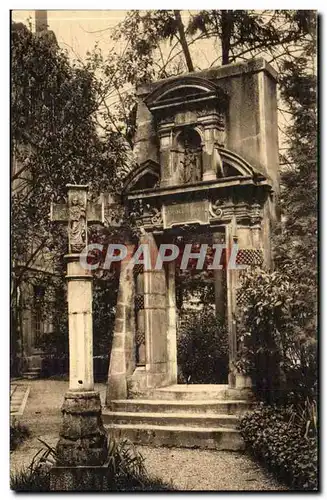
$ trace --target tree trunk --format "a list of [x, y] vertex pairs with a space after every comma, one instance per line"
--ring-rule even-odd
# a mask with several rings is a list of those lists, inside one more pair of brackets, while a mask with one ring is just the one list
[[221, 41], [222, 47], [222, 66], [230, 63], [229, 59], [230, 47], [233, 25], [233, 12], [228, 10], [221, 10], [222, 33]]
[[175, 19], [177, 24], [179, 35], [180, 41], [185, 58], [187, 66], [189, 72], [193, 72], [194, 68], [190, 53], [185, 34], [184, 26], [181, 18], [180, 11], [178, 10], [174, 10]]

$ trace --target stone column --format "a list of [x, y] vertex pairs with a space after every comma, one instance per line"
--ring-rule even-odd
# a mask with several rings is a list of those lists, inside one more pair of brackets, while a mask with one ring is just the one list
[[65, 395], [62, 411], [62, 421], [60, 431], [60, 437], [56, 447], [56, 466], [51, 469], [50, 486], [51, 491], [71, 491], [82, 490], [102, 489], [102, 483], [105, 479], [105, 470], [103, 466], [107, 459], [107, 434], [103, 426], [101, 414], [101, 402], [99, 393], [94, 391], [93, 369], [92, 316], [92, 278], [90, 270], [81, 265], [80, 257], [87, 247], [87, 221], [103, 221], [103, 206], [89, 204], [87, 198], [87, 186], [74, 186], [68, 185], [68, 205], [52, 205], [51, 210], [51, 220], [68, 224], [68, 248], [69, 254], [65, 256], [67, 266], [69, 349], [69, 390]]
[[79, 258], [79, 254], [75, 254], [65, 256], [67, 264], [67, 288], [69, 335], [69, 391], [93, 391], [94, 387], [93, 370], [93, 341], [92, 318], [92, 277], [91, 272], [80, 265]]
[[167, 340], [167, 354], [168, 366], [167, 368], [169, 384], [177, 384], [177, 324], [176, 301], [175, 278], [175, 261], [167, 262], [167, 313], [168, 317]]
[[[57, 460], [56, 465], [51, 471], [51, 483], [50, 490], [55, 491], [74, 491], [79, 489], [81, 471], [80, 466], [89, 477], [84, 485], [86, 489], [95, 487], [93, 472], [99, 477], [99, 466], [104, 473], [103, 465], [107, 459], [107, 434], [103, 426], [101, 414], [101, 403], [99, 393], [94, 391], [93, 370], [92, 325], [92, 281], [88, 271], [81, 266], [78, 255], [66, 255], [67, 265], [69, 333], [70, 373], [69, 390], [65, 395], [62, 411], [62, 422], [60, 430], [60, 437], [56, 447]], [[97, 487], [101, 489], [101, 480]]]

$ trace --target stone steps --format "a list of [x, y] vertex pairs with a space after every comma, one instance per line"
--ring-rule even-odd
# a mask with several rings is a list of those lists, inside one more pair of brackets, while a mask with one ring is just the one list
[[184, 447], [223, 450], [242, 450], [244, 446], [242, 439], [237, 429], [238, 416], [251, 408], [252, 404], [249, 392], [230, 388], [226, 385], [175, 385], [151, 390], [135, 399], [119, 400], [111, 400], [110, 407], [103, 410], [103, 421], [110, 434], [117, 438], [127, 438], [136, 444], [159, 446]]
[[24, 380], [25, 379], [27, 379], [32, 380], [40, 378], [41, 370], [40, 368], [34, 368], [36, 369], [31, 369], [23, 373]]
[[193, 401], [185, 400], [167, 400], [132, 399], [127, 400], [115, 400], [111, 402], [110, 407], [111, 411], [116, 412], [130, 412], [153, 413], [167, 413], [186, 412], [191, 414], [198, 413], [205, 414], [209, 413], [214, 414], [237, 415], [243, 413], [251, 408], [251, 402], [244, 400], [197, 400]]
[[202, 427], [217, 428], [222, 427], [235, 428], [237, 421], [237, 416], [233, 415], [215, 414], [191, 414], [187, 412], [183, 413], [161, 413], [157, 412], [149, 413], [137, 412], [133, 413], [129, 412], [110, 412], [108, 413], [103, 413], [103, 420], [105, 425], [119, 424], [127, 425], [131, 424], [136, 425], [167, 426], [172, 427], [177, 426], [193, 428], [194, 427], [198, 428]]
[[232, 428], [206, 427], [208, 428], [165, 425], [165, 426], [141, 424], [111, 424], [106, 426], [111, 435], [117, 439], [127, 438], [136, 444], [156, 446], [178, 447], [236, 451], [244, 449], [244, 443], [238, 431]]

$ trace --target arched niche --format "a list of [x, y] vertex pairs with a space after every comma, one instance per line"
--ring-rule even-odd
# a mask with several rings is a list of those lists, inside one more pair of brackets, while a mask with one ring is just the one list
[[174, 171], [176, 176], [177, 184], [181, 184], [196, 183], [202, 180], [203, 167], [202, 162], [202, 139], [198, 131], [193, 127], [183, 127], [176, 135], [174, 139], [173, 161], [174, 165]]

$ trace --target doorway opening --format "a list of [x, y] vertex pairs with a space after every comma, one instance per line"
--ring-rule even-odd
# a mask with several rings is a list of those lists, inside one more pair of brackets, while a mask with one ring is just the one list
[[[181, 242], [182, 246], [188, 243], [192, 243], [192, 253], [198, 253], [201, 244], [207, 244], [206, 260], [202, 269], [196, 270], [197, 259], [190, 259], [187, 269], [183, 270], [177, 264], [175, 277], [176, 291], [177, 323], [177, 350], [178, 384], [228, 384], [228, 336], [226, 314], [227, 293], [226, 288], [226, 272], [225, 268], [214, 270], [209, 269], [213, 259], [214, 251], [213, 243], [224, 243], [224, 233], [206, 234], [194, 234], [184, 238]], [[225, 261], [224, 251], [221, 257], [221, 263]]]

